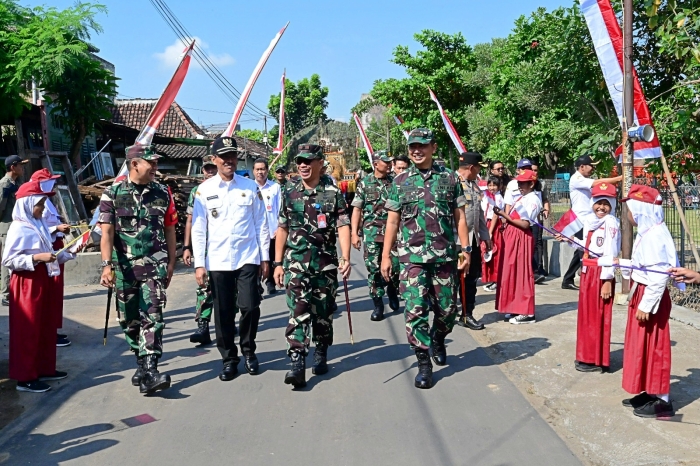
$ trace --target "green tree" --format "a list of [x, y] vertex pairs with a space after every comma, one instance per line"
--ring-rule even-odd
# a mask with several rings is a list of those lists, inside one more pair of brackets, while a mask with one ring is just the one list
[[[309, 78], [304, 78], [296, 83], [288, 79], [284, 82], [286, 94], [285, 99], [285, 137], [293, 135], [304, 128], [328, 120], [325, 111], [328, 105], [327, 97], [329, 92], [328, 87], [322, 86], [319, 74], [314, 74]], [[269, 112], [275, 119], [279, 119], [279, 107], [282, 93], [271, 96], [268, 105]], [[272, 138], [276, 139], [280, 128], [276, 126], [270, 132]]]

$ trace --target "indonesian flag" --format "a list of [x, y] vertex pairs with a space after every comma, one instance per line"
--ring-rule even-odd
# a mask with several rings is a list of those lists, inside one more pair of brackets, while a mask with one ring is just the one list
[[[617, 18], [609, 0], [579, 0], [582, 12], [586, 20], [611, 98], [614, 104], [620, 122], [624, 122], [623, 87], [623, 63], [624, 59], [623, 50], [623, 37]], [[653, 124], [650, 112], [635, 69], [633, 67], [634, 107], [635, 111], [634, 120], [636, 126]], [[651, 142], [634, 142], [634, 159], [659, 158], [662, 154], [658, 138], [656, 134]], [[621, 153], [621, 147], [615, 154]]]
[[189, 66], [191, 59], [191, 53], [196, 42], [194, 40], [183, 52], [184, 54], [173, 76], [154, 107], [152, 108], [145, 125], [134, 143], [146, 146], [151, 145], [153, 137], [159, 126], [176, 97], [188, 71]]
[[[397, 115], [393, 115], [393, 117], [397, 125], [399, 125], [399, 126], [404, 124], [404, 122], [401, 118], [401, 117]], [[409, 131], [407, 130], [402, 130], [402, 132], [404, 135], [407, 140], [409, 136]]]
[[579, 220], [574, 211], [570, 209], [566, 212], [553, 228], [555, 231], [560, 233], [564, 236], [571, 237], [583, 229], [583, 223]]
[[284, 33], [290, 22], [288, 22], [275, 36], [270, 43], [268, 47], [264, 52], [255, 68], [246, 85], [235, 108], [230, 124], [221, 136], [231, 137], [232, 136], [249, 98], [253, 88], [257, 80], [274, 49]]
[[448, 116], [443, 109], [436, 96], [432, 90], [428, 87], [431, 99], [435, 102], [438, 108], [442, 118], [445, 128], [457, 150], [460, 154], [467, 151], [452, 123]]
[[279, 113], [279, 130], [277, 147], [272, 150], [273, 154], [283, 153], [284, 148], [284, 140], [285, 118], [285, 103], [286, 89], [285, 85], [286, 79], [286, 69], [283, 73], [281, 80], [281, 97]]
[[373, 163], [372, 156], [374, 152], [372, 148], [371, 144], [362, 126], [360, 119], [356, 113], [353, 113], [353, 117], [356, 124], [365, 148], [367, 150], [370, 165], [371, 167]]

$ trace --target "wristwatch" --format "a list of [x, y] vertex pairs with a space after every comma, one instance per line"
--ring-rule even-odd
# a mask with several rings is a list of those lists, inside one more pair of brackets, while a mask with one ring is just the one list
[[471, 254], [472, 250], [472, 247], [470, 246], [466, 246], [468, 247], [462, 247], [461, 249], [463, 253], [467, 254]]
[[283, 266], [283, 262], [279, 262], [273, 261], [273, 267], [279, 267]]
[[192, 246], [190, 245], [183, 247], [183, 251], [188, 250], [191, 252], [192, 252]]
[[113, 262], [110, 260], [103, 260], [100, 265], [103, 268], [109, 266], [109, 267], [113, 267]]

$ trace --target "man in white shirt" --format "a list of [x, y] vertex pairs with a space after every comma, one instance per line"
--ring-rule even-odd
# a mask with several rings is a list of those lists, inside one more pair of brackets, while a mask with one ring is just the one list
[[[585, 155], [578, 158], [574, 163], [576, 171], [570, 179], [569, 186], [571, 205], [571, 209], [582, 222], [587, 215], [592, 214], [590, 203], [591, 195], [591, 188], [596, 185], [604, 183], [611, 184], [616, 184], [622, 181], [622, 176], [611, 178], [604, 178], [595, 180], [591, 179], [595, 166], [599, 162], [594, 162], [589, 155]], [[574, 280], [577, 272], [580, 267], [583, 254], [580, 249], [576, 249], [569, 267], [562, 280], [562, 289], [567, 289], [576, 291], [580, 288], [574, 284]], [[583, 229], [574, 236], [579, 239], [583, 239]]]
[[[268, 161], [263, 158], [255, 159], [253, 171], [255, 181], [262, 195], [270, 238], [269, 255], [270, 259], [275, 257], [275, 236], [278, 226], [278, 218], [281, 202], [281, 195], [280, 184], [274, 181], [268, 179], [269, 169]], [[261, 276], [261, 280], [266, 284], [268, 294], [272, 295], [277, 292], [274, 281], [272, 267], [266, 276]], [[262, 285], [260, 289], [262, 295]]]
[[255, 341], [260, 314], [260, 294], [258, 288], [258, 277], [260, 273], [267, 277], [269, 266], [269, 234], [262, 195], [254, 181], [236, 174], [238, 149], [235, 139], [228, 137], [219, 137], [214, 140], [211, 149], [218, 171], [217, 175], [202, 183], [195, 195], [191, 235], [197, 285], [204, 286], [208, 271], [211, 282], [216, 328], [217, 345], [223, 360], [223, 369], [219, 376], [222, 381], [232, 380], [237, 372], [237, 366], [240, 360], [234, 338], [236, 333], [235, 320], [237, 310], [241, 311], [240, 328], [239, 332], [241, 351], [245, 359], [245, 367], [250, 375], [258, 374], [258, 364]]

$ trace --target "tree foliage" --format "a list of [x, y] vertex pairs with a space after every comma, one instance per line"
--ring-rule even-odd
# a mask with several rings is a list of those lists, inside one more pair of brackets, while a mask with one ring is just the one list
[[[296, 83], [288, 79], [285, 82], [285, 112], [286, 134], [290, 136], [307, 127], [328, 120], [325, 111], [328, 105], [327, 97], [329, 92], [328, 87], [322, 86], [319, 74], [314, 74], [309, 78], [304, 78]], [[279, 110], [281, 94], [271, 95], [268, 105], [269, 112], [275, 119], [279, 119]], [[276, 139], [279, 130], [277, 126], [271, 131]]]

